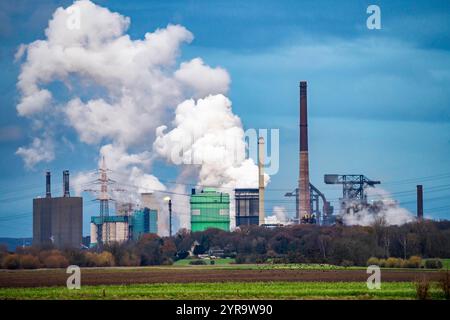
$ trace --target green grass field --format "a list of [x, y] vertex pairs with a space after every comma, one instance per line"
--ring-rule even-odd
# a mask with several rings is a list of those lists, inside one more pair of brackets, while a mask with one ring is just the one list
[[272, 270], [285, 269], [308, 270], [334, 270], [357, 269], [364, 269], [367, 267], [346, 267], [327, 264], [302, 264], [298, 263], [286, 264], [271, 264], [267, 263], [261, 264], [235, 264], [235, 259], [229, 258], [224, 258], [214, 259], [215, 263], [212, 265], [210, 264], [210, 260], [205, 260], [206, 265], [190, 265], [190, 262], [198, 259], [189, 259], [176, 260], [172, 266], [177, 267], [205, 267], [217, 269], [224, 269], [222, 268], [231, 269], [257, 269]]
[[[69, 290], [63, 287], [17, 288], [0, 288], [0, 299], [415, 299], [416, 291], [413, 283], [407, 282], [399, 282], [383, 283], [381, 290], [368, 290], [365, 283], [347, 282], [324, 283], [320, 282], [256, 282], [252, 283], [228, 282], [225, 283], [148, 284], [144, 285], [114, 286], [85, 286], [78, 290]], [[434, 284], [431, 289], [431, 299], [443, 299], [442, 293]]]
[[[351, 266], [347, 267], [328, 264], [302, 263], [280, 264], [272, 264], [268, 263], [258, 264], [235, 264], [233, 258], [222, 258], [220, 259], [215, 259], [215, 264], [212, 265], [208, 262], [211, 260], [205, 260], [206, 265], [190, 265], [189, 263], [194, 260], [199, 260], [197, 259], [184, 259], [176, 261], [172, 266], [164, 266], [164, 268], [177, 267], [200, 268], [223, 269], [231, 269], [272, 270], [288, 269], [293, 270], [365, 270], [367, 266]], [[390, 268], [384, 267], [381, 269], [392, 270], [405, 270], [426, 271], [435, 270], [437, 269], [414, 268], [413, 269], [407, 268]], [[450, 259], [441, 259], [443, 265], [443, 269], [450, 268]]]
[[[228, 258], [219, 258], [213, 260], [215, 265], [223, 266], [226, 265], [234, 264], [235, 260], [236, 259]], [[198, 259], [183, 259], [174, 262], [173, 266], [191, 266], [189, 263], [194, 260], [200, 260]], [[205, 260], [205, 262], [208, 264], [206, 265], [210, 265], [210, 260]]]
[[444, 270], [449, 269], [450, 271], [450, 259], [441, 259], [443, 266], [443, 268]]
[[[235, 264], [235, 259], [231, 258], [219, 258], [213, 260], [215, 264], [210, 264], [210, 260], [204, 260], [207, 264], [202, 266], [208, 266], [215, 267], [213, 266], [236, 268], [240, 269], [244, 268], [249, 269], [293, 269], [330, 270], [357, 269], [361, 269], [366, 267], [345, 267], [327, 264], [308, 264], [304, 263], [278, 264], [265, 263], [259, 264]], [[189, 258], [180, 260], [174, 262], [173, 266], [183, 267], [187, 266], [192, 267], [201, 266], [203, 265], [190, 265], [190, 261], [201, 260], [194, 258]]]

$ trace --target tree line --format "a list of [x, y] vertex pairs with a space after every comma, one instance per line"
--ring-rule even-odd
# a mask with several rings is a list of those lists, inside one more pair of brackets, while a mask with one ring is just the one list
[[193, 233], [186, 232], [177, 234], [175, 238], [175, 243], [178, 250], [187, 250], [187, 244], [195, 240], [201, 245], [200, 249], [206, 251], [211, 248], [223, 248], [226, 254], [236, 252], [236, 262], [241, 263], [254, 263], [270, 261], [276, 263], [326, 263], [339, 265], [343, 264], [365, 266], [369, 258], [373, 257], [386, 259], [392, 257], [400, 258], [406, 260], [413, 256], [417, 256], [425, 258], [450, 258], [450, 221], [424, 221], [405, 224], [401, 226], [389, 226], [379, 223], [367, 227], [359, 226], [335, 226], [299, 225], [270, 229], [258, 227], [248, 227], [229, 233], [214, 229]]
[[192, 254], [196, 255], [207, 253], [211, 250], [223, 250], [223, 255], [235, 258], [236, 263], [323, 263], [349, 266], [353, 265], [360, 266], [366, 265], [370, 258], [380, 261], [407, 261], [415, 261], [419, 258], [450, 258], [450, 221], [423, 221], [405, 224], [401, 226], [387, 226], [380, 223], [370, 226], [334, 226], [300, 225], [272, 228], [253, 226], [242, 227], [232, 232], [227, 232], [217, 229], [210, 229], [200, 232], [193, 232], [182, 230], [172, 237], [161, 237], [151, 234], [145, 235], [137, 241], [105, 245], [101, 251], [93, 249], [89, 250], [68, 249], [60, 250], [49, 247], [33, 247], [17, 248], [16, 253], [8, 253], [5, 247], [0, 247], [0, 265], [4, 268], [16, 269], [14, 268], [65, 267], [72, 263], [83, 267], [98, 266], [130, 266], [169, 265], [179, 259], [183, 259]]

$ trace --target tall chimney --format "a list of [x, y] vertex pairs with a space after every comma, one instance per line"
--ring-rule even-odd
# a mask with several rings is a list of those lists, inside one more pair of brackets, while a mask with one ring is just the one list
[[63, 183], [64, 197], [70, 197], [69, 184], [69, 172], [68, 170], [64, 170], [63, 173]]
[[310, 207], [309, 170], [308, 147], [307, 113], [307, 81], [300, 81], [300, 142], [299, 165], [299, 178], [298, 182], [299, 202], [297, 217], [300, 222], [305, 216], [309, 217], [311, 209]]
[[47, 171], [46, 174], [46, 196], [47, 198], [51, 198], [51, 175], [50, 171]]
[[417, 218], [419, 221], [423, 220], [423, 186], [421, 185], [417, 185]]
[[265, 223], [265, 219], [264, 196], [264, 157], [265, 145], [264, 138], [259, 136], [258, 141], [258, 171], [259, 193], [259, 225], [263, 225]]

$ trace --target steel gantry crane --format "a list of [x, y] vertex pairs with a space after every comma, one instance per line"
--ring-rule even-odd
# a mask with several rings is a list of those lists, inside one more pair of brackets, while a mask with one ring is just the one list
[[327, 184], [343, 184], [343, 194], [342, 201], [354, 201], [356, 200], [364, 203], [367, 202], [367, 196], [364, 189], [368, 186], [373, 187], [377, 184], [380, 184], [380, 181], [375, 181], [368, 178], [361, 174], [346, 174], [342, 175], [336, 174], [324, 174], [324, 182]]

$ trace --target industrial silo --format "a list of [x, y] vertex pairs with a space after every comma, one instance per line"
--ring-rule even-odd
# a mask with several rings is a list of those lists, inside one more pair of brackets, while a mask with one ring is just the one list
[[218, 192], [212, 188], [206, 188], [198, 193], [193, 190], [190, 200], [191, 212], [191, 229], [193, 232], [198, 231], [203, 231], [209, 228], [217, 228], [225, 231], [229, 231], [230, 225], [230, 217], [229, 213], [230, 205], [230, 196], [226, 193]]

